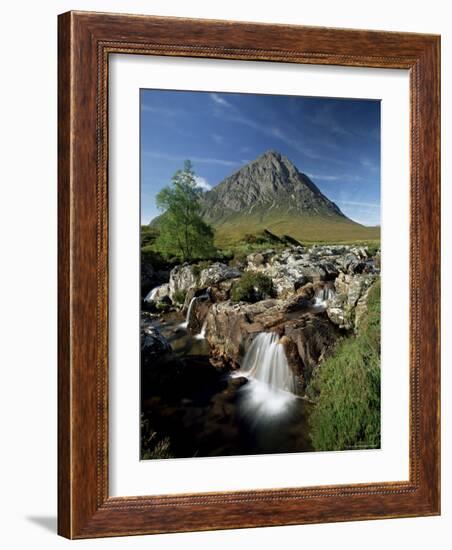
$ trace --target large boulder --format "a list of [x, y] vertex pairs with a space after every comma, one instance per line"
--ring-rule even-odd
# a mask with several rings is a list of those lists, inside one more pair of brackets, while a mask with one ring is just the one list
[[146, 321], [141, 321], [141, 352], [142, 364], [146, 365], [156, 359], [155, 358], [164, 356], [172, 353], [172, 349], [169, 343], [166, 339], [155, 326]]
[[198, 284], [199, 288], [204, 288], [217, 285], [222, 282], [240, 277], [242, 274], [242, 272], [236, 268], [227, 265], [222, 263], [217, 262], [204, 269], [200, 272]]
[[193, 265], [187, 264], [183, 264], [175, 267], [170, 271], [169, 288], [169, 294], [172, 301], [177, 301], [178, 295], [183, 293], [185, 295], [190, 288], [195, 288], [197, 284], [197, 279], [198, 279], [196, 271]]
[[357, 323], [365, 310], [368, 291], [377, 278], [376, 274], [372, 273], [356, 274], [352, 275], [350, 274], [340, 273], [335, 282], [336, 294], [328, 301], [326, 309], [327, 314], [330, 320], [341, 328], [348, 329], [352, 329], [357, 327]]
[[235, 268], [219, 262], [216, 262], [202, 269], [197, 265], [184, 264], [176, 267], [170, 272], [169, 290], [169, 294], [173, 302], [175, 295], [183, 293], [185, 296], [185, 301], [184, 308], [186, 309], [191, 299], [199, 292], [211, 287], [217, 287], [223, 283], [237, 278], [241, 276], [242, 272]]
[[155, 303], [162, 302], [171, 303], [170, 294], [170, 288], [168, 283], [155, 287], [148, 293], [144, 299], [145, 302], [150, 303]]
[[168, 401], [175, 399], [175, 396], [181, 395], [185, 390], [193, 376], [181, 358], [176, 355], [168, 341], [160, 332], [156, 326], [152, 325], [148, 320], [143, 320], [141, 326], [141, 384], [140, 384], [142, 403], [145, 411], [147, 407], [146, 402], [152, 396], [156, 395]]
[[152, 288], [157, 286], [163, 283], [169, 279], [170, 271], [163, 269], [154, 269], [154, 267], [148, 260], [142, 259], [140, 274], [141, 278], [141, 290], [143, 296], [149, 293]]
[[292, 319], [285, 322], [282, 329], [284, 337], [293, 343], [298, 353], [286, 354], [291, 365], [296, 369], [298, 364], [301, 368], [300, 374], [303, 376], [303, 382], [309, 381], [314, 370], [325, 358], [332, 347], [337, 338], [339, 333], [334, 325], [323, 315], [313, 315], [308, 313], [303, 315], [296, 319]]
[[141, 279], [141, 288], [143, 292], [147, 293], [150, 288], [155, 285], [155, 281], [156, 275], [155, 271], [151, 263], [142, 260], [140, 273]]
[[[269, 319], [271, 325], [283, 320], [283, 315], [279, 308], [279, 300], [265, 300], [255, 304], [235, 303], [229, 301], [213, 304], [206, 317], [206, 336], [215, 357], [236, 367], [239, 365], [238, 361], [242, 358], [250, 342], [249, 338], [250, 334], [256, 334], [263, 331], [264, 326], [268, 326]], [[260, 322], [254, 323], [256, 316], [261, 316]], [[263, 317], [266, 312], [269, 313], [265, 322]]]
[[186, 308], [185, 307], [187, 327], [192, 333], [199, 333], [201, 330], [210, 307], [212, 303], [210, 293], [204, 293], [198, 296], [194, 295], [189, 301]]
[[274, 256], [275, 252], [271, 249], [267, 250], [249, 254], [246, 258], [248, 268], [252, 270], [268, 264]]

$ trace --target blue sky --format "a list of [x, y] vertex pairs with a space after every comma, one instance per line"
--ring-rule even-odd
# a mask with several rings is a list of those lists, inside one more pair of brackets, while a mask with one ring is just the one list
[[211, 188], [268, 149], [274, 149], [288, 157], [300, 171], [308, 175], [326, 196], [337, 204], [348, 217], [365, 225], [380, 225], [380, 102], [372, 100], [343, 99], [227, 93], [153, 90], [141, 90], [141, 214], [143, 225], [160, 213], [155, 206], [155, 196], [161, 188], [169, 184], [175, 171], [182, 167], [185, 159], [192, 160], [200, 186], [206, 189]]

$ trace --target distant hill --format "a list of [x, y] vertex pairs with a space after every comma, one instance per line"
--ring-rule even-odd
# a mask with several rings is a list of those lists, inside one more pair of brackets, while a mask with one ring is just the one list
[[[216, 242], [221, 245], [232, 244], [246, 235], [258, 233], [266, 229], [278, 236], [288, 235], [299, 241], [350, 241], [379, 239], [379, 227], [366, 227], [351, 220], [344, 215], [336, 204], [329, 200], [307, 176], [299, 171], [289, 159], [278, 152], [270, 150], [225, 179], [211, 190], [202, 195], [202, 217], [216, 228]], [[158, 219], [151, 223], [158, 226]]]

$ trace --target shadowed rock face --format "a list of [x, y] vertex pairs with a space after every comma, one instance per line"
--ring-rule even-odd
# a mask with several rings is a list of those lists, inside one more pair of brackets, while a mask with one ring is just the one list
[[338, 217], [347, 220], [345, 216], [336, 205], [323, 195], [317, 187], [306, 175], [301, 173], [288, 158], [275, 151], [268, 151], [254, 161], [244, 166], [240, 170], [224, 180], [213, 189], [203, 196], [203, 203], [202, 214], [205, 220], [214, 224], [221, 224], [237, 214], [252, 214], [261, 210], [267, 214], [277, 211], [282, 214], [298, 214], [328, 216]]

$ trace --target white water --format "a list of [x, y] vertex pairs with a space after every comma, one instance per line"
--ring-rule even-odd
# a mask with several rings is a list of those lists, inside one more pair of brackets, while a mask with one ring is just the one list
[[244, 358], [241, 370], [242, 375], [259, 381], [265, 384], [272, 390], [279, 390], [294, 393], [296, 385], [295, 381], [295, 377], [288, 363], [283, 346], [279, 342], [279, 336], [275, 333], [260, 333], [255, 338], [247, 352]]
[[195, 334], [195, 339], [200, 340], [204, 340], [206, 336], [206, 321], [204, 321], [200, 333], [199, 332], [196, 336]]
[[314, 306], [321, 306], [326, 307], [328, 301], [335, 297], [335, 293], [334, 289], [326, 285], [325, 287], [317, 289], [315, 293], [314, 300]]
[[279, 337], [274, 333], [259, 333], [252, 343], [243, 360], [242, 368], [234, 375], [248, 377], [248, 383], [243, 386], [242, 391], [244, 395], [244, 411], [248, 416], [257, 418], [262, 415], [276, 415], [288, 411], [294, 403], [295, 399], [296, 379], [288, 363], [283, 346], [279, 342]]
[[181, 329], [182, 328], [187, 329], [188, 327], [189, 322], [192, 309], [193, 305], [197, 298], [195, 297], [193, 297], [190, 302], [189, 305], [188, 310], [187, 308], [186, 320], [179, 325]]
[[144, 299], [145, 302], [149, 302], [154, 301], [157, 294], [160, 288], [158, 285], [157, 287], [153, 288], [146, 296]]

